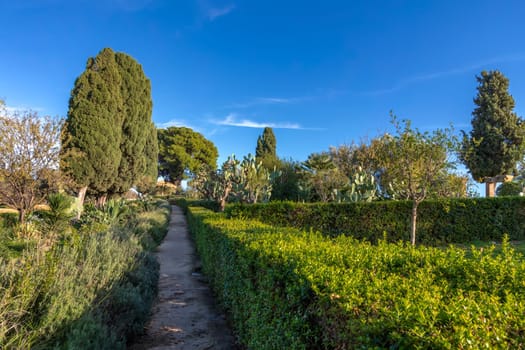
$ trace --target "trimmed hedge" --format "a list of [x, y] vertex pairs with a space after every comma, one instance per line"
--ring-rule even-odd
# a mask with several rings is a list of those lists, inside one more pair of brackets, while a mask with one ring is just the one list
[[376, 245], [342, 236], [333, 239], [314, 232], [304, 232], [291, 228], [277, 228], [252, 220], [229, 219], [201, 208], [189, 207], [188, 212], [189, 221], [203, 264], [203, 268], [220, 299], [230, 315], [241, 342], [249, 349], [399, 349], [403, 348], [436, 349], [523, 348], [525, 344], [525, 286], [522, 278], [525, 274], [525, 262], [504, 241], [502, 254], [495, 254], [493, 249], [465, 251], [457, 248], [440, 249], [428, 247], [414, 248], [402, 243], [392, 244], [381, 241]]
[[[244, 205], [236, 204], [227, 206], [225, 213], [230, 218], [253, 218], [272, 225], [318, 230], [330, 236], [347, 235], [360, 239], [365, 239], [376, 242], [386, 236], [389, 241], [409, 240], [411, 208], [411, 201], [379, 201], [370, 203], [319, 203], [307, 204], [291, 202], [272, 202], [265, 204]], [[440, 245], [448, 243], [463, 243], [477, 240], [490, 241], [500, 241], [505, 233], [513, 240], [525, 240], [525, 197], [507, 197], [500, 198], [454, 199], [428, 200], [421, 203], [418, 210], [417, 225], [417, 242], [430, 245]]]

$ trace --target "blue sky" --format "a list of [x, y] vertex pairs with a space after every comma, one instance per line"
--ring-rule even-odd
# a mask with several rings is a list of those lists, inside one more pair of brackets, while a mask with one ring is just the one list
[[525, 4], [520, 1], [407, 1], [356, 1], [138, 0], [0, 0], [2, 23], [0, 30], [0, 95], [12, 108], [33, 108], [44, 114], [66, 116], [69, 95], [75, 79], [84, 69], [87, 58], [95, 55], [104, 47], [127, 53], [141, 63], [152, 84], [153, 118], [158, 126], [179, 125], [189, 126], [202, 133], [216, 144], [222, 161], [231, 153], [241, 156], [254, 152], [257, 137], [265, 126], [272, 126], [276, 135], [278, 156], [303, 161], [310, 153], [323, 151], [333, 146], [372, 137], [389, 129], [389, 111], [393, 110], [399, 117], [411, 119], [414, 126], [426, 130], [453, 125], [458, 129], [469, 130], [476, 85], [475, 77], [481, 70], [500, 69], [510, 80], [510, 90], [516, 101], [516, 113], [525, 115], [525, 23]]

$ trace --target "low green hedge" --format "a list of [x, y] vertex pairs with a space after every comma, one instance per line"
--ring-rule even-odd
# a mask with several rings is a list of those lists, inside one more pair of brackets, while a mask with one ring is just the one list
[[525, 274], [525, 263], [504, 241], [502, 254], [495, 254], [492, 249], [466, 251], [456, 248], [440, 249], [428, 247], [413, 248], [402, 243], [392, 244], [381, 241], [376, 245], [342, 236], [333, 239], [314, 232], [304, 232], [290, 228], [277, 228], [252, 220], [229, 219], [204, 209], [190, 207], [188, 215], [190, 227], [194, 235], [204, 270], [221, 301], [229, 313], [240, 340], [249, 349], [444, 349], [523, 348], [525, 344], [525, 286], [522, 281]]
[[[370, 203], [318, 203], [308, 204], [289, 202], [273, 202], [265, 204], [246, 205], [234, 204], [226, 207], [226, 216], [234, 218], [253, 218], [272, 225], [298, 227], [296, 228], [318, 230], [330, 236], [347, 235], [360, 239], [365, 239], [376, 242], [386, 236], [389, 241], [409, 240], [411, 209], [412, 205], [411, 201], [379, 201]], [[428, 200], [421, 203], [418, 210], [417, 225], [417, 242], [432, 245], [440, 245], [448, 243], [463, 243], [477, 240], [490, 241], [500, 241], [505, 233], [513, 240], [525, 240], [525, 197], [506, 197], [500, 198], [455, 199]]]

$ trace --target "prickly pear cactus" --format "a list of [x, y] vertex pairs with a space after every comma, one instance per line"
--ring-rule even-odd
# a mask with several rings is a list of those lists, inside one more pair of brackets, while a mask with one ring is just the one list
[[360, 167], [359, 167], [358, 171], [351, 177], [350, 182], [350, 186], [349, 190], [346, 194], [346, 199], [351, 202], [364, 201], [368, 202], [372, 201], [377, 198], [377, 186], [376, 181], [374, 176], [365, 171]]

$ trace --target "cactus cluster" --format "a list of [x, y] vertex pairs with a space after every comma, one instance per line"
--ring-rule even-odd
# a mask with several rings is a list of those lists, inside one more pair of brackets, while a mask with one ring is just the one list
[[365, 171], [360, 167], [359, 167], [355, 173], [349, 178], [349, 182], [348, 187], [340, 191], [337, 191], [337, 201], [342, 202], [354, 202], [363, 201], [370, 202], [378, 198], [378, 189], [376, 181], [375, 176]]
[[227, 201], [232, 200], [238, 201], [242, 203], [256, 203], [262, 201], [264, 202], [270, 200], [272, 186], [270, 180], [270, 171], [263, 166], [262, 162], [255, 160], [257, 159], [250, 154], [241, 162], [233, 155], [227, 159], [219, 170], [202, 170], [197, 174], [192, 182], [192, 186], [207, 199], [217, 201], [220, 210], [223, 211]]

